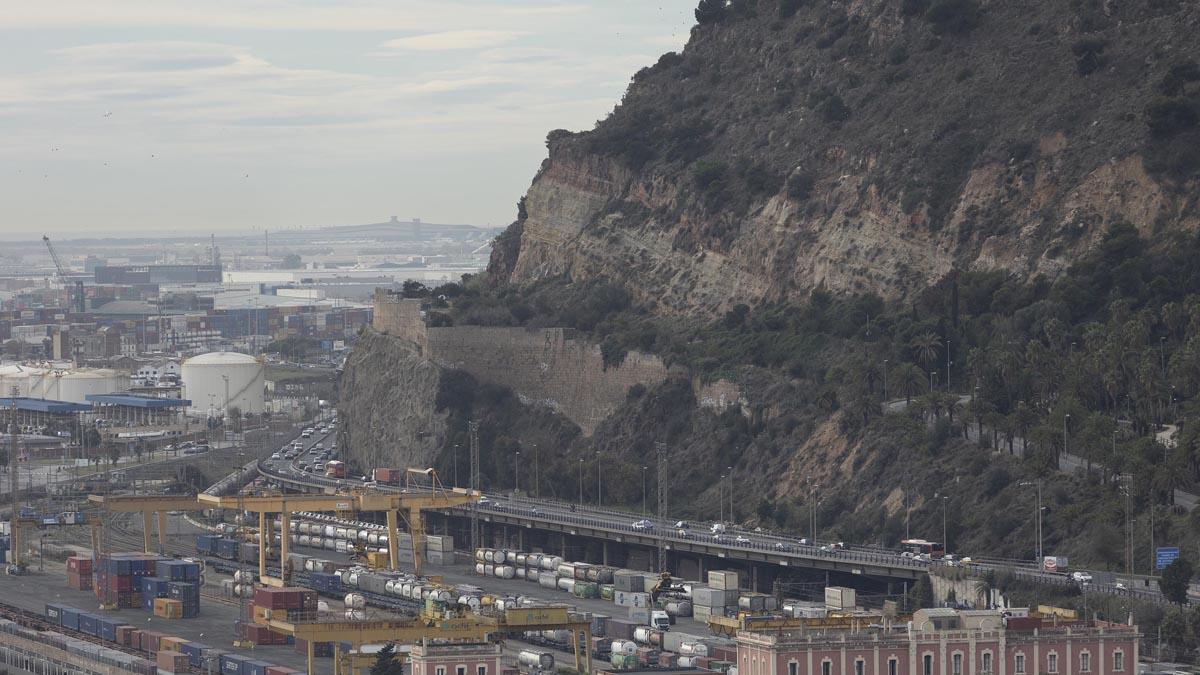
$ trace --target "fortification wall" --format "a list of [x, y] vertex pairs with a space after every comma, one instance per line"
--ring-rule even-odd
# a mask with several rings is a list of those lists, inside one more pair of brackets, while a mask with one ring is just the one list
[[372, 326], [378, 332], [402, 338], [418, 346], [421, 354], [428, 351], [427, 331], [421, 311], [421, 300], [404, 298], [402, 294], [388, 289], [376, 288], [374, 296]]
[[373, 327], [379, 332], [401, 338], [417, 346], [420, 355], [444, 367], [464, 370], [482, 381], [511, 388], [526, 402], [547, 405], [564, 414], [588, 434], [624, 400], [630, 387], [637, 383], [649, 387], [667, 378], [667, 368], [657, 356], [630, 352], [619, 366], [605, 368], [599, 346], [574, 337], [572, 330], [559, 328], [539, 329], [470, 326], [427, 328], [421, 312], [420, 302], [383, 289], [376, 289]]
[[624, 400], [630, 387], [636, 384], [651, 386], [667, 378], [667, 368], [657, 356], [630, 352], [619, 366], [605, 368], [599, 346], [573, 337], [571, 330], [558, 328], [544, 329], [463, 327], [427, 328], [428, 356], [442, 366], [468, 371], [480, 380], [513, 388], [526, 402], [547, 405], [556, 409], [580, 426], [587, 435]]

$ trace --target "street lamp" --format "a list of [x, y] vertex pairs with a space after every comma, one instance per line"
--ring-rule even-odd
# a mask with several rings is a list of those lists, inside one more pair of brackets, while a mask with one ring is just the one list
[[647, 485], [646, 481], [647, 471], [648, 466], [642, 466], [643, 481], [643, 502], [642, 507], [643, 516], [647, 515], [646, 514], [647, 492]]
[[596, 451], [597, 461], [597, 479], [598, 483], [597, 504], [598, 507], [602, 506], [602, 481], [601, 454], [599, 450]]
[[729, 521], [732, 525], [735, 521], [734, 504], [734, 494], [733, 471], [732, 466], [727, 467], [729, 482], [729, 498], [730, 502]]
[[943, 515], [943, 550], [949, 552], [950, 548], [948, 540], [947, 525], [947, 506], [949, 497], [945, 495], [942, 495]]
[[886, 405], [887, 399], [887, 379], [889, 360], [885, 359], [883, 362], [884, 366], [882, 375], [883, 383], [883, 399]]
[[519, 464], [520, 452], [519, 450], [515, 452], [514, 459], [514, 490], [513, 495], [516, 496], [519, 491]]
[[1071, 417], [1069, 413], [1064, 414], [1063, 429], [1063, 453], [1064, 455], [1068, 453], [1068, 425]]
[[1023, 481], [1018, 484], [1021, 486], [1035, 486], [1037, 495], [1035, 534], [1037, 541], [1037, 546], [1036, 548], [1038, 565], [1040, 569], [1043, 559], [1042, 533], [1043, 529], [1042, 524], [1042, 507], [1041, 503], [1042, 495], [1042, 483], [1039, 479], [1038, 481]]
[[582, 506], [583, 504], [583, 484], [584, 462], [583, 458], [579, 458], [579, 505]]
[[534, 452], [534, 467], [535, 489], [535, 497], [540, 498], [540, 482], [538, 445], [534, 442], [533, 446]]
[[720, 474], [718, 485], [719, 492], [718, 496], [719, 514], [718, 522], [724, 522], [724, 488], [725, 474]]

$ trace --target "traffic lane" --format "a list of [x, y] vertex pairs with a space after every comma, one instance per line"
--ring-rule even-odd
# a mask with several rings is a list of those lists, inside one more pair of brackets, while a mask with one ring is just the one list
[[[631, 514], [591, 513], [553, 503], [540, 503], [536, 506], [526, 506], [529, 500], [515, 500], [509, 495], [488, 495], [489, 502], [481, 510], [490, 510], [498, 513], [523, 514], [556, 519], [566, 523], [595, 525], [609, 529], [630, 531], [647, 535], [654, 535], [658, 526], [670, 533], [663, 537], [672, 541], [694, 541], [719, 545], [727, 548], [791, 553], [808, 556], [874, 563], [898, 567], [919, 569], [937, 566], [937, 562], [926, 562], [896, 554], [888, 554], [876, 548], [847, 547], [836, 550], [822, 550], [814, 545], [791, 543], [790, 539], [771, 534], [734, 532], [720, 536], [711, 534], [710, 530], [690, 530], [688, 534], [680, 537], [672, 521], [657, 519], [656, 528], [640, 528], [634, 526], [635, 520], [629, 520]], [[980, 563], [969, 565], [980, 570], [1013, 571], [1024, 577], [1054, 583], [1064, 584], [1064, 576], [1033, 569]], [[1113, 585], [1092, 584], [1091, 589], [1111, 594], [1158, 597], [1153, 591], [1120, 589]], [[381, 486], [384, 490], [397, 489], [392, 486]]]

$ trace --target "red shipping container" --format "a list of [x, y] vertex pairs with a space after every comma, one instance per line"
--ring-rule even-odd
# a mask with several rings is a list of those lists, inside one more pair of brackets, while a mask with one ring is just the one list
[[134, 649], [141, 650], [141, 637], [142, 631], [137, 629], [133, 629], [130, 631], [129, 642], [129, 646]]
[[149, 653], [155, 653], [159, 651], [160, 641], [164, 634], [156, 631], [143, 631], [142, 636], [142, 651]]
[[120, 646], [130, 647], [130, 636], [133, 630], [132, 626], [119, 626], [116, 630], [116, 641]]
[[713, 659], [710, 657], [696, 656], [698, 657], [693, 657], [692, 662], [693, 667], [708, 668]]
[[74, 572], [88, 574], [92, 573], [92, 561], [91, 557], [75, 556], [67, 558], [67, 569]]
[[674, 654], [669, 652], [659, 652], [657, 666], [664, 668], [674, 667], [676, 665], [676, 661], [678, 657]]
[[158, 670], [174, 673], [186, 673], [190, 672], [189, 656], [180, 652], [170, 651], [161, 651], [157, 653], [156, 662]]

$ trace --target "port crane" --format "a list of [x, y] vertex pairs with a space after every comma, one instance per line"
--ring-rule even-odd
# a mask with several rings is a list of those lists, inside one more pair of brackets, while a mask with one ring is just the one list
[[55, 266], [57, 276], [68, 294], [68, 311], [83, 314], [86, 310], [86, 299], [83, 282], [79, 279], [72, 279], [52, 244], [47, 234], [42, 237]]
[[[391, 569], [399, 569], [398, 524], [402, 513], [409, 527], [414, 551], [414, 571], [420, 576], [423, 561], [424, 521], [422, 511], [451, 508], [478, 502], [481, 493], [472, 490], [440, 488], [436, 482], [434, 488], [422, 488], [412, 483], [408, 492], [395, 493], [361, 489], [341, 494], [266, 494], [231, 497], [222, 497], [204, 494], [193, 496], [117, 496], [89, 495], [89, 502], [112, 513], [142, 513], [145, 550], [153, 553], [152, 540], [156, 516], [159, 541], [163, 541], [166, 530], [166, 513], [170, 511], [200, 511], [210, 509], [234, 509], [259, 514], [259, 576], [266, 585], [283, 586], [284, 580], [267, 577], [267, 552], [273, 542], [269, 514], [278, 514], [281, 522], [280, 564], [288, 560], [291, 513], [302, 511], [333, 513], [348, 517], [359, 511], [385, 511], [387, 520], [388, 542], [388, 556]], [[427, 476], [431, 470], [410, 469], [414, 476]]]

